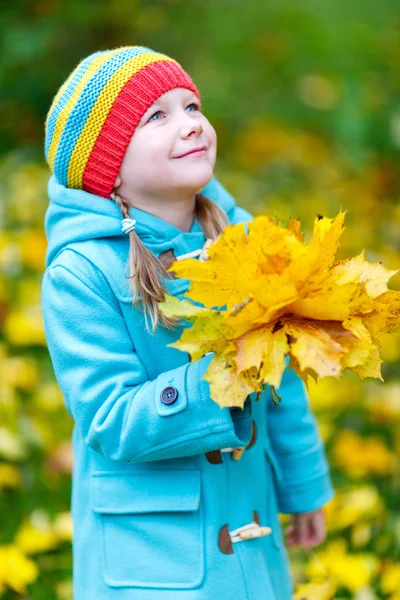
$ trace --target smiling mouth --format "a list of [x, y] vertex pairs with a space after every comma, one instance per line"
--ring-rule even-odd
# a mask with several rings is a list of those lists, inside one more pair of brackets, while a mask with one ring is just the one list
[[192, 151], [181, 156], [176, 158], [183, 158], [191, 156], [199, 156], [203, 155], [207, 153], [207, 149], [199, 149], [201, 150]]

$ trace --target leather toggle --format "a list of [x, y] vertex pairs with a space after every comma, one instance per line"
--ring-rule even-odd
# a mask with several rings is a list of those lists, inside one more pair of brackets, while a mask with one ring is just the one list
[[270, 526], [261, 526], [259, 516], [257, 511], [253, 511], [253, 521], [232, 531], [230, 531], [227, 523], [220, 528], [218, 536], [218, 546], [222, 553], [227, 554], [234, 554], [234, 548], [233, 544], [235, 543], [269, 535], [273, 532]]

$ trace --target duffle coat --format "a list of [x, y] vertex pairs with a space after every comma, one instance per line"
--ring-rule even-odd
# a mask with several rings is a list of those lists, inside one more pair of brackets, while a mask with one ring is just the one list
[[[73, 524], [73, 583], [75, 600], [248, 600], [290, 600], [293, 592], [292, 576], [278, 513], [307, 512], [324, 506], [334, 495], [327, 459], [303, 382], [292, 370], [285, 370], [279, 390], [282, 402], [277, 407], [266, 390], [256, 402], [255, 393], [248, 396], [243, 409], [220, 408], [210, 397], [209, 382], [202, 379], [213, 354], [191, 362], [189, 354], [167, 346], [181, 337], [181, 327], [171, 331], [159, 326], [155, 334], [146, 332], [143, 314], [133, 305], [128, 266], [129, 237], [121, 231], [121, 212], [114, 202], [82, 191], [65, 188], [52, 174], [48, 186], [50, 202], [44, 219], [48, 246], [42, 285], [42, 308], [49, 353], [67, 410], [75, 422], [72, 437], [74, 462], [71, 501]], [[149, 213], [133, 207], [130, 212], [142, 241], [157, 257], [171, 250], [176, 258], [201, 248], [206, 241], [197, 219], [188, 233]], [[230, 223], [244, 223], [253, 219], [214, 177], [201, 192], [225, 210]], [[190, 285], [187, 279], [164, 280], [169, 293], [181, 298]], [[270, 534], [242, 540], [240, 534], [248, 525], [255, 535], [269, 526]], [[241, 453], [232, 449], [246, 447]]]

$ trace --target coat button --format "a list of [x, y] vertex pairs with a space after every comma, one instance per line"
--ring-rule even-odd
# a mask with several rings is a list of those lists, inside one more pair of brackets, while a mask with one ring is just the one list
[[171, 386], [164, 388], [161, 394], [161, 400], [163, 403], [168, 405], [174, 403], [178, 397], [178, 392], [176, 388], [172, 386]]

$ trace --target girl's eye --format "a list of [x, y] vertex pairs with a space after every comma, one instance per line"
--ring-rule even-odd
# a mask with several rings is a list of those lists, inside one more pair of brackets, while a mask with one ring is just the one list
[[[200, 105], [198, 103], [192, 102], [194, 103], [189, 104], [187, 108], [191, 107], [189, 106], [194, 106], [195, 108], [195, 110], [200, 110]], [[149, 120], [150, 121], [152, 121], [154, 117], [162, 112], [163, 111], [158, 111], [152, 115]], [[156, 120], [158, 120], [157, 118]]]
[[200, 110], [200, 105], [198, 103], [194, 102], [192, 103], [187, 107], [192, 106], [194, 106], [196, 110]]

